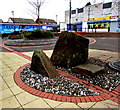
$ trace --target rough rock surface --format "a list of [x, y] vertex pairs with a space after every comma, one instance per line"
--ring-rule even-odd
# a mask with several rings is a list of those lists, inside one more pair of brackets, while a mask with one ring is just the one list
[[53, 66], [52, 62], [50, 60], [45, 53], [41, 50], [37, 50], [39, 49], [35, 50], [33, 56], [32, 55], [31, 69], [32, 70], [39, 74], [43, 74], [42, 75], [50, 78], [54, 78], [55, 76], [60, 75], [58, 73]]
[[62, 32], [60, 35], [58, 40], [55, 46], [53, 53], [51, 57], [51, 62], [52, 60], [53, 65], [63, 67], [68, 68], [76, 66], [80, 64], [82, 64], [86, 62], [88, 58], [88, 50], [89, 40], [81, 36], [71, 32]]
[[73, 72], [79, 73], [86, 76], [94, 76], [94, 75], [99, 73], [100, 72], [104, 70], [104, 67], [103, 67], [96, 65], [88, 63], [89, 64], [82, 64], [71, 69], [72, 73]]

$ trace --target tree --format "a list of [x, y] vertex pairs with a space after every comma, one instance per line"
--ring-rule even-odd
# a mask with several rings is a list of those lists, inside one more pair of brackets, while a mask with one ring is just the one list
[[45, 2], [45, 0], [35, 0], [31, 2], [32, 1], [27, 0], [30, 5], [34, 8], [34, 10], [30, 10], [32, 14], [36, 15], [38, 20], [38, 28], [39, 30], [40, 22], [40, 10], [43, 5]]

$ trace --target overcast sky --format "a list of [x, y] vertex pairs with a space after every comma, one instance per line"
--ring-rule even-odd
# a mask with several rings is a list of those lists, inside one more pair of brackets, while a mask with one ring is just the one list
[[[12, 17], [12, 15], [11, 11], [14, 11], [14, 17], [16, 18], [21, 17], [19, 18], [24, 18], [35, 19], [36, 17], [36, 16], [30, 13], [30, 9], [33, 10], [32, 6], [26, 1], [28, 0], [0, 0], [0, 19], [1, 19], [5, 22], [7, 22], [8, 18], [11, 17]], [[64, 14], [65, 10], [68, 10], [69, 8], [69, 0], [45, 0], [45, 2], [41, 8], [40, 17], [41, 18], [45, 18], [52, 19], [56, 20], [56, 15], [58, 15], [57, 20], [59, 22], [63, 22], [64, 20]], [[86, 3], [90, 1], [92, 4], [95, 0], [72, 0], [71, 0], [72, 4], [72, 9], [84, 7]], [[109, 2], [113, 0], [96, 0], [96, 1], [96, 4], [97, 3], [104, 2], [102, 1], [106, 2]], [[33, 1], [37, 1], [35, 0], [30, 0]]]

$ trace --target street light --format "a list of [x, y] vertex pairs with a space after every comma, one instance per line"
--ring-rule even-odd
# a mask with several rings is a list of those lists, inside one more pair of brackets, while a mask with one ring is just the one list
[[[58, 15], [56, 15], [56, 23], [57, 21]], [[58, 24], [58, 23], [57, 22], [57, 24]]]
[[13, 24], [14, 22], [14, 11], [11, 11], [13, 18]]
[[[90, 7], [89, 5], [88, 12], [88, 22], [90, 18]], [[89, 31], [89, 25], [88, 27], [88, 33]]]
[[71, 0], [69, 2], [69, 30], [71, 30]]
[[[11, 11], [13, 18], [13, 22], [14, 24], [14, 11]], [[14, 32], [15, 30], [15, 26], [13, 24], [14, 27]]]

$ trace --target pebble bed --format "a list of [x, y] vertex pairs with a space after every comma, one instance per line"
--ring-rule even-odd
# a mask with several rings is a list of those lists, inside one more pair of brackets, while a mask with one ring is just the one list
[[86, 63], [89, 63], [104, 67], [105, 67], [105, 70], [99, 74], [94, 75], [93, 77], [87, 76], [85, 76], [81, 74], [73, 73], [67, 69], [59, 67], [56, 67], [56, 68], [66, 72], [72, 75], [77, 77], [77, 78], [85, 80], [95, 85], [97, 85], [104, 89], [109, 90], [107, 91], [111, 91], [120, 84], [120, 72], [117, 71], [112, 69], [109, 67], [108, 66], [106, 63], [98, 59], [92, 58], [93, 57], [89, 58], [88, 62]]
[[27, 40], [23, 39], [15, 40], [9, 40], [4, 43], [5, 45], [12, 46], [35, 46], [42, 45], [55, 44], [58, 38], [53, 38], [49, 39], [45, 39], [33, 40]]
[[[40, 74], [35, 73], [35, 72], [30, 69], [30, 65], [26, 67], [25, 67], [21, 73], [20, 76], [23, 82], [27, 85], [31, 87], [44, 92], [56, 94], [66, 96], [86, 96], [95, 95], [99, 95], [99, 93], [95, 92], [94, 91], [90, 89], [85, 87], [84, 85], [77, 83], [74, 82], [67, 78], [63, 76], [58, 76], [52, 79], [48, 78], [49, 77], [44, 77]], [[99, 74], [96, 75], [92, 77], [88, 76], [85, 76], [81, 74], [73, 73], [69, 70], [71, 69], [66, 69], [61, 67], [57, 67], [56, 65], [56, 68], [68, 73], [79, 78], [87, 81], [95, 85], [97, 85], [103, 88], [104, 89], [111, 91], [120, 84], [120, 73], [108, 67], [106, 63], [98, 59], [92, 58], [93, 57], [89, 58], [87, 63], [89, 63], [94, 64], [100, 66], [104, 66], [105, 68], [105, 70]]]
[[61, 76], [56, 76], [56, 77], [52, 79], [47, 77], [44, 77], [40, 74], [35, 73], [35, 72], [30, 69], [30, 65], [26, 67], [25, 67], [21, 73], [20, 76], [23, 82], [27, 85], [31, 87], [44, 92], [56, 94], [66, 96], [86, 96], [95, 95], [99, 95], [99, 93], [95, 92], [94, 91], [90, 89], [85, 87], [85, 86], [78, 83], [76, 83], [65, 77]]

